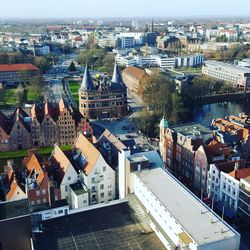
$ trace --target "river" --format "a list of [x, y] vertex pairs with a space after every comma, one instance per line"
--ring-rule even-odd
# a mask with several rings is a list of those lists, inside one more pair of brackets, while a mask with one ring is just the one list
[[205, 126], [209, 126], [211, 123], [213, 119], [218, 118], [218, 117], [223, 118], [226, 116], [233, 115], [237, 115], [242, 112], [246, 112], [245, 113], [250, 115], [250, 100], [245, 100], [247, 101], [239, 101], [218, 103], [206, 105], [200, 106], [202, 107], [197, 107], [194, 112], [194, 121], [199, 123]]

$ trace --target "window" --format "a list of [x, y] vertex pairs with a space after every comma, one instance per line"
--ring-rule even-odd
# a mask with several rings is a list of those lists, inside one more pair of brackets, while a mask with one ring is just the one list
[[92, 200], [95, 200], [96, 199], [96, 195], [92, 195]]
[[112, 196], [112, 191], [108, 191], [108, 196]]
[[69, 176], [68, 179], [69, 182], [71, 180], [71, 176]]
[[31, 201], [31, 205], [34, 205], [35, 203], [35, 201]]
[[101, 190], [105, 189], [104, 188], [104, 184], [101, 184], [100, 187]]
[[87, 202], [87, 200], [83, 200], [83, 204], [86, 204]]
[[37, 199], [37, 204], [40, 204], [41, 202], [41, 200], [39, 199]]
[[46, 194], [46, 189], [42, 189], [42, 194]]
[[103, 198], [104, 198], [104, 193], [100, 193], [100, 197]]
[[91, 180], [92, 183], [95, 183], [95, 177], [92, 177]]
[[103, 167], [103, 172], [106, 172], [106, 166]]
[[65, 186], [65, 192], [68, 192], [68, 186]]
[[92, 186], [91, 191], [94, 192], [96, 191], [96, 187], [94, 186]]
[[58, 214], [62, 214], [63, 212], [63, 210], [58, 210]]
[[36, 196], [40, 196], [40, 190], [37, 190], [36, 192]]
[[43, 198], [43, 203], [46, 203], [47, 201], [47, 199], [45, 198]]

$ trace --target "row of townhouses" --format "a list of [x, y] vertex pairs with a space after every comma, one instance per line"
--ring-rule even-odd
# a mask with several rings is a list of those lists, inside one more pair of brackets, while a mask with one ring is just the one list
[[[160, 125], [160, 152], [166, 167], [186, 185], [195, 189], [202, 194], [203, 198], [207, 196], [207, 202], [214, 205], [221, 213], [226, 207], [226, 215], [231, 218], [235, 218], [236, 213], [243, 215], [239, 212], [240, 200], [240, 191], [247, 195], [250, 193], [242, 191], [242, 183], [247, 181], [250, 175], [249, 160], [249, 143], [250, 121], [248, 116], [243, 113], [238, 116], [229, 116], [224, 119], [220, 118], [213, 120], [210, 129], [198, 124], [188, 124], [181, 126], [171, 127], [166, 119], [162, 119]], [[249, 221], [249, 212], [245, 210], [243, 219]]]
[[79, 111], [71, 108], [63, 98], [57, 103], [55, 104], [47, 102], [33, 105], [29, 115], [21, 108], [17, 108], [13, 114], [9, 117], [7, 117], [0, 111], [0, 151], [8, 151], [22, 149], [27, 149], [36, 146], [44, 147], [45, 146], [51, 146], [55, 143], [59, 143], [61, 145], [73, 145], [77, 132], [83, 131], [88, 138], [92, 137], [92, 129], [87, 119], [83, 117]]

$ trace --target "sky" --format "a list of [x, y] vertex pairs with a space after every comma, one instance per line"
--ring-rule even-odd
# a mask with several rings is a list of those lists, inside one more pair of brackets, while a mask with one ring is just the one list
[[108, 17], [156, 17], [179, 16], [229, 16], [250, 15], [250, 0], [0, 0], [0, 18], [12, 17], [25, 18], [39, 17], [54, 18], [67, 17], [71, 18]]

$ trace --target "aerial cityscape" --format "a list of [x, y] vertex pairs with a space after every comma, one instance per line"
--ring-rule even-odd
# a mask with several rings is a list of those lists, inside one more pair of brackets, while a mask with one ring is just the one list
[[210, 0], [205, 3], [197, 0], [183, 1], [143, 0], [119, 2], [114, 0], [70, 1], [52, 1], [10, 0], [1, 2], [0, 13], [0, 250], [112, 250], [132, 249], [151, 250], [250, 250], [250, 27], [249, 0], [240, 0], [231, 2]]

